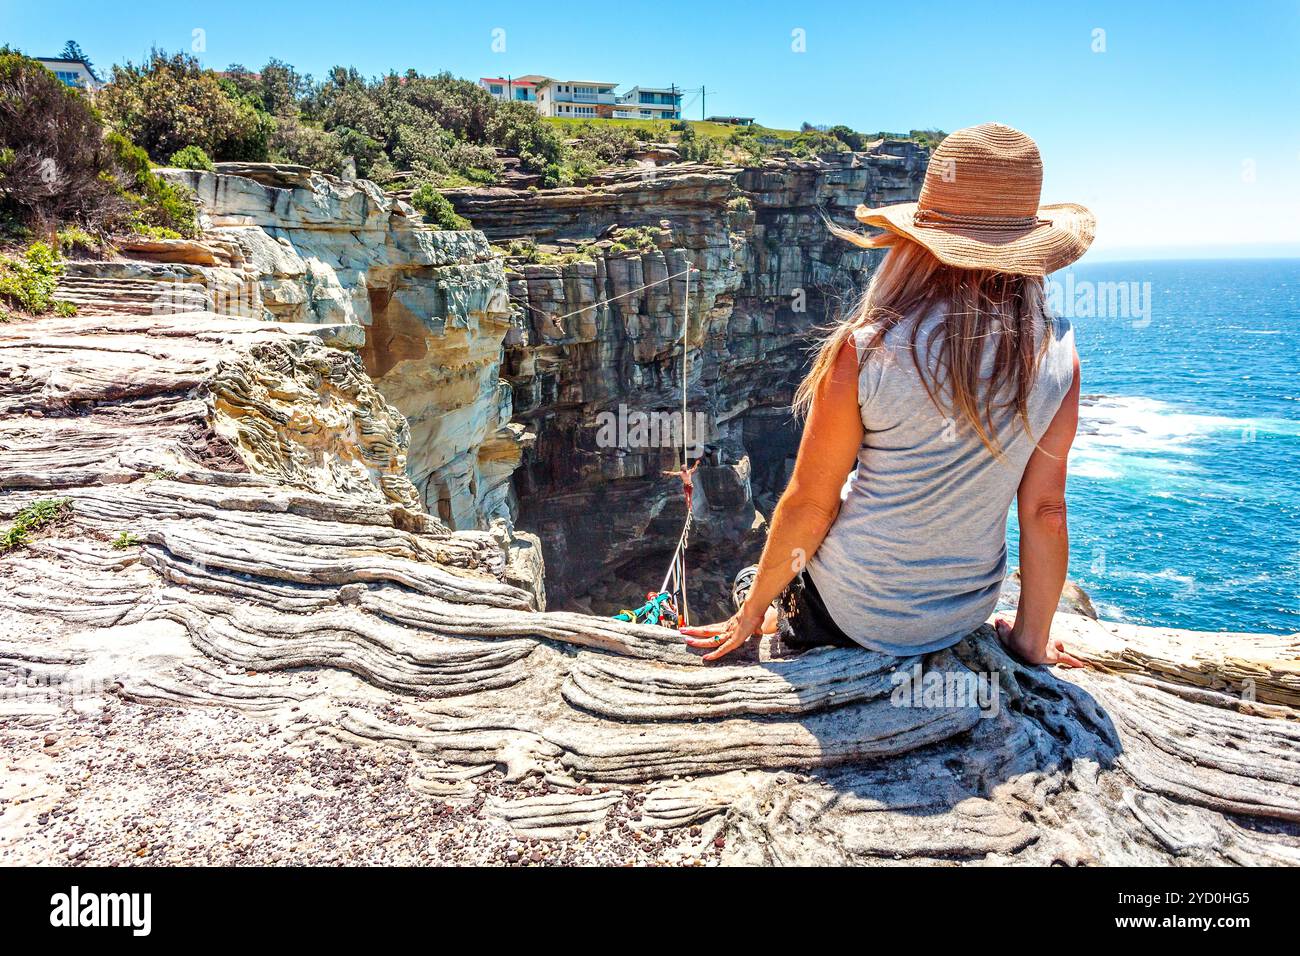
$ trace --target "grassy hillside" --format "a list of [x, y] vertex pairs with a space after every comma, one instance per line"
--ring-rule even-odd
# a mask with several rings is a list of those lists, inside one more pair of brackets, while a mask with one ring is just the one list
[[[587, 117], [545, 117], [543, 122], [556, 127], [566, 136], [577, 136], [596, 125], [628, 130], [643, 138], [661, 137], [661, 141], [676, 142], [682, 134], [674, 128], [681, 122], [644, 119], [595, 119]], [[760, 140], [787, 144], [808, 135], [808, 131], [766, 127], [760, 124], [744, 127], [705, 121], [685, 120], [698, 138], [723, 141], [733, 139], [738, 130], [750, 131]], [[927, 146], [934, 146], [943, 139], [944, 133], [933, 130], [912, 130], [904, 133], [881, 131], [868, 138], [912, 140]]]
[[[675, 141], [681, 134], [672, 129], [674, 122], [645, 119], [606, 119], [547, 117], [544, 122], [559, 127], [566, 134], [580, 132], [589, 124], [593, 123], [632, 130], [639, 134], [655, 136], [662, 134], [664, 141]], [[701, 137], [722, 140], [729, 138], [739, 127], [721, 123], [687, 120], [687, 124]], [[756, 124], [747, 128], [755, 131], [756, 136], [789, 142], [800, 135], [800, 130], [773, 129]]]

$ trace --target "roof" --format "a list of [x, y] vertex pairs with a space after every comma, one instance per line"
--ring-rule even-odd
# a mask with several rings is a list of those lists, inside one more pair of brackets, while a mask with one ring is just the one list
[[538, 85], [565, 84], [570, 85], [589, 86], [608, 87], [613, 88], [619, 84], [614, 81], [597, 81], [578, 79], [556, 78], [554, 77], [529, 75], [538, 81]]
[[519, 86], [533, 86], [537, 84], [527, 80], [520, 79], [492, 78], [484, 77], [479, 79], [481, 83], [489, 83]]
[[54, 57], [31, 57], [36, 61], [47, 64], [58, 64], [79, 65], [84, 68], [93, 80], [98, 83], [102, 82], [97, 75], [91, 65], [82, 59], [76, 58]]

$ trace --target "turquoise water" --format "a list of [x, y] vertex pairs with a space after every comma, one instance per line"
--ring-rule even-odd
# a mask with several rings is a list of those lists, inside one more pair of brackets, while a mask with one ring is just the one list
[[[1253, 260], [1110, 263], [1080, 266], [1052, 277], [1064, 290], [1057, 311], [1073, 310], [1085, 398], [1068, 481], [1072, 550], [1070, 576], [1089, 592], [1104, 618], [1185, 628], [1289, 633], [1300, 631], [1300, 260]], [[1102, 282], [1149, 283], [1150, 313], [1112, 297], [1108, 315], [1088, 315], [1087, 292]], [[1013, 553], [1017, 533], [1013, 513], [1010, 530]]]

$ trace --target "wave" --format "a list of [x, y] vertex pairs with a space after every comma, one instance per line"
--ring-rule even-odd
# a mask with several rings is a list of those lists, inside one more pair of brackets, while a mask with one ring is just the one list
[[1086, 395], [1081, 397], [1079, 435], [1090, 444], [1158, 451], [1173, 446], [1182, 447], [1208, 435], [1237, 432], [1246, 440], [1259, 434], [1300, 435], [1300, 421], [1265, 417], [1245, 418], [1180, 411], [1169, 403], [1156, 399], [1133, 396]]
[[1071, 460], [1071, 472], [1078, 477], [1106, 480], [1115, 480], [1139, 474], [1168, 477], [1201, 471], [1195, 458], [1208, 453], [1209, 438], [1231, 436], [1242, 442], [1254, 441], [1263, 435], [1300, 436], [1300, 422], [1273, 418], [1243, 418], [1183, 411], [1163, 400], [1134, 396], [1093, 395], [1081, 396], [1079, 426]]

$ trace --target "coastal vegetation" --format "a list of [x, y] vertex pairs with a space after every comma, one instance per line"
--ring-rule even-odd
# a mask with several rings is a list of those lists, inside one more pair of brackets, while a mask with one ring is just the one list
[[[112, 234], [131, 233], [164, 240], [196, 235], [195, 205], [185, 190], [152, 171], [158, 165], [210, 171], [222, 161], [294, 163], [336, 174], [354, 173], [407, 196], [430, 224], [443, 229], [469, 228], [439, 190], [521, 180], [533, 189], [586, 184], [601, 169], [633, 162], [640, 151], [669, 148], [682, 160], [711, 164], [756, 163], [777, 155], [803, 156], [857, 149], [877, 138], [842, 126], [790, 130], [709, 122], [544, 118], [528, 103], [496, 99], [476, 83], [444, 72], [427, 76], [412, 69], [371, 78], [339, 65], [318, 80], [275, 58], [254, 72], [237, 63], [219, 72], [203, 66], [194, 55], [155, 49], [141, 62], [114, 65], [108, 84], [92, 99], [68, 87], [36, 61], [6, 47], [0, 51], [0, 218], [5, 246], [41, 239], [54, 249], [107, 250]], [[912, 131], [907, 137], [930, 143], [943, 136], [931, 131]], [[71, 225], [82, 232], [61, 244], [54, 234]], [[24, 274], [11, 258], [8, 275]]]
[[23, 252], [12, 255], [0, 254], [0, 321], [6, 321], [15, 313], [37, 315], [53, 312], [60, 315], [75, 314], [75, 309], [71, 304], [55, 299], [55, 292], [63, 267], [54, 249], [45, 242], [32, 242]]
[[0, 553], [23, 547], [28, 544], [33, 533], [66, 517], [72, 510], [71, 500], [67, 498], [37, 500], [21, 509], [15, 516], [11, 524], [0, 536]]
[[6, 47], [0, 50], [0, 308], [6, 318], [15, 314], [72, 313], [72, 306], [55, 300], [54, 293], [62, 268], [60, 254], [75, 250], [91, 253], [108, 247], [108, 235], [128, 233], [168, 239], [197, 233], [194, 201], [187, 191], [155, 175], [148, 153], [110, 126], [87, 97], [63, 84], [46, 67]]

